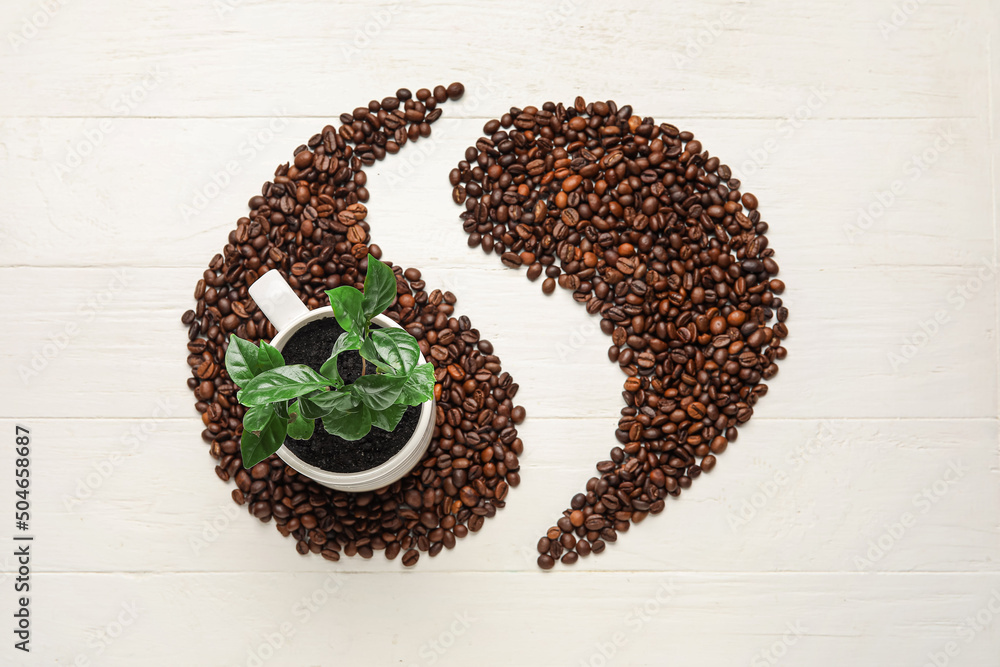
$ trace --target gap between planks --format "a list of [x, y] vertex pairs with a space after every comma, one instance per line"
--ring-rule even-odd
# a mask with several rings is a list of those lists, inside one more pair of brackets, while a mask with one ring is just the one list
[[[882, 121], [886, 122], [932, 120], [973, 120], [982, 119], [981, 115], [901, 116], [816, 116], [800, 121], [806, 123], [830, 121], [843, 122], [861, 122]], [[272, 115], [130, 115], [126, 118], [141, 120], [248, 120], [271, 119]], [[685, 121], [713, 121], [724, 120], [757, 121], [786, 120], [788, 115], [755, 115], [757, 116], [703, 114], [695, 116], [669, 116], [670, 120]], [[101, 115], [0, 115], [0, 120], [95, 120], [108, 119], [119, 120], [124, 117], [119, 114]], [[293, 114], [281, 116], [288, 120], [330, 120], [339, 123], [339, 116], [325, 115]], [[440, 119], [489, 121], [497, 118], [490, 115], [457, 115], [449, 116], [443, 114]]]
[[[760, 577], [783, 576], [840, 576], [863, 577], [902, 576], [954, 576], [987, 577], [1000, 576], [1000, 570], [970, 571], [946, 570], [876, 571], [859, 572], [848, 570], [837, 570], [795, 571], [791, 570], [771, 571], [750, 570], [712, 571], [690, 570], [579, 570], [575, 571], [561, 570], [544, 571], [528, 568], [521, 570], [445, 570], [429, 571], [407, 570], [378, 571], [362, 570], [340, 570], [333, 568], [326, 570], [290, 570], [286, 569], [233, 571], [213, 570], [183, 570], [177, 571], [145, 570], [94, 571], [86, 570], [74, 571], [70, 570], [32, 571], [32, 575], [133, 576], [168, 577], [179, 575], [216, 576], [259, 576], [265, 574], [283, 574], [291, 576], [303, 576], [333, 573], [372, 576], [391, 574], [406, 576], [416, 575], [449, 576], [456, 574], [465, 574], [501, 576], [542, 574], [542, 576], [648, 576], [674, 575], [681, 577], [716, 577], [751, 576]], [[0, 570], [0, 575], [16, 574], [15, 570]]]
[[[817, 416], [813, 417], [754, 417], [751, 423], [812, 422], [828, 421], [835, 422], [952, 422], [960, 421], [967, 422], [973, 421], [994, 422], [1000, 420], [1000, 416], [932, 417], [900, 417], [896, 416], [876, 417], [836, 417]], [[86, 416], [74, 417], [18, 417], [0, 416], [0, 421], [45, 422], [67, 422], [90, 421], [129, 422], [138, 419], [149, 419], [148, 415], [133, 417], [90, 417]], [[590, 417], [586, 416], [574, 417], [541, 416], [527, 418], [531, 421], [567, 421], [578, 422], [583, 421], [606, 422], [612, 417]], [[181, 416], [155, 418], [160, 422], [177, 421], [189, 421], [196, 418]]]

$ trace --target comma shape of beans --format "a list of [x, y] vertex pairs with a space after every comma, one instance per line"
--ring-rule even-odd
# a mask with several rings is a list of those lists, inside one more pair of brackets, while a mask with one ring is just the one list
[[264, 523], [273, 520], [280, 534], [292, 537], [300, 554], [317, 553], [334, 562], [345, 556], [372, 557], [377, 550], [409, 567], [416, 564], [422, 552], [434, 556], [455, 546], [458, 539], [478, 530], [504, 506], [509, 489], [520, 484], [519, 459], [524, 447], [515, 427], [525, 418], [524, 408], [513, 403], [518, 387], [468, 317], [456, 315], [454, 293], [426, 290], [419, 270], [396, 267], [397, 299], [385, 313], [412, 333], [435, 368], [436, 426], [427, 454], [409, 475], [385, 488], [365, 493], [336, 492], [300, 475], [275, 455], [245, 471], [239, 447], [244, 409], [235, 398], [237, 389], [226, 373], [224, 359], [230, 333], [253, 341], [270, 339], [277, 333], [248, 294], [248, 287], [266, 271], [279, 270], [309, 309], [329, 305], [324, 291], [346, 284], [362, 288], [369, 253], [381, 260], [382, 250], [370, 240], [365, 203], [369, 199], [365, 167], [430, 134], [431, 125], [441, 114], [439, 104], [464, 94], [461, 83], [412, 92], [406, 89], [340, 116], [340, 127], [328, 125], [295, 150], [291, 161], [276, 168], [275, 175], [249, 203], [249, 213], [238, 219], [222, 252], [212, 259], [195, 289], [196, 307], [184, 313], [181, 320], [188, 328], [189, 387], [194, 392], [217, 475], [224, 481], [235, 480], [232, 499]]
[[542, 291], [550, 295], [558, 284], [600, 321], [602, 331], [613, 339], [607, 355], [626, 374], [621, 415], [609, 459], [597, 462], [595, 475], [538, 543], [538, 565], [544, 570], [601, 552], [632, 524], [664, 510], [668, 496], [679, 496], [700, 474], [710, 472], [762, 396], [786, 354], [787, 312], [779, 295], [784, 291], [755, 196], [742, 191], [730, 168], [708, 153], [690, 132], [634, 114], [632, 108], [609, 101], [586, 102], [579, 96], [571, 106], [553, 103], [517, 108], [485, 124], [484, 132], [449, 175], [454, 201], [466, 208], [461, 216], [470, 247], [480, 246], [510, 268], [525, 267], [530, 281], [544, 276]]

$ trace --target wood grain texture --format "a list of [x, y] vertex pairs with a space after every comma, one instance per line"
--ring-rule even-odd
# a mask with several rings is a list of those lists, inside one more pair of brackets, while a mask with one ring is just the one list
[[39, 575], [39, 599], [72, 587], [74, 595], [65, 597], [60, 614], [39, 626], [39, 634], [61, 639], [42, 647], [32, 659], [52, 665], [69, 665], [81, 655], [108, 667], [148, 664], [253, 665], [255, 658], [268, 665], [363, 665], [491, 664], [560, 665], [601, 664], [602, 654], [611, 654], [613, 662], [642, 667], [676, 663], [718, 667], [779, 659], [774, 664], [839, 664], [848, 662], [895, 667], [919, 666], [953, 642], [959, 653], [951, 664], [992, 665], [1000, 646], [996, 633], [972, 631], [966, 619], [985, 609], [1000, 587], [997, 574], [953, 575], [762, 574], [751, 576], [705, 573], [631, 573], [627, 575], [561, 572], [554, 575], [387, 573], [377, 575], [324, 573], [259, 575], [234, 572], [118, 575]]
[[[228, 0], [218, 2], [156, 0], [139, 6], [113, 2], [84, 7], [67, 4], [33, 40], [2, 54], [0, 85], [12, 95], [3, 113], [9, 116], [110, 116], [112, 103], [158, 65], [165, 79], [141, 108], [141, 116], [224, 116], [269, 115], [277, 104], [297, 115], [328, 117], [333, 96], [353, 107], [396, 90], [402, 78], [417, 79], [411, 87], [461, 79], [471, 86], [479, 82], [494, 108], [504, 108], [504, 91], [517, 90], [519, 103], [629, 93], [637, 107], [657, 116], [783, 118], [804, 102], [812, 87], [824, 85], [839, 95], [823, 116], [859, 118], [980, 116], [986, 103], [984, 42], [990, 5], [985, 2], [928, 2], [909, 15], [904, 27], [885, 36], [878, 22], [890, 20], [894, 5], [888, 2], [825, 5], [716, 1], [676, 8], [626, 0], [611, 10], [595, 0], [576, 0], [540, 6], [494, 0], [470, 6], [436, 3]], [[29, 1], [9, 5], [10, 25], [35, 10]], [[583, 45], [600, 45], [592, 54], [582, 51]]]
[[[1000, 188], [1000, 17], [992, 0], [649, 3], [449, 1], [187, 0], [64, 2], [44, 13], [33, 0], [13, 0], [0, 7], [0, 184], [0, 310], [9, 318], [0, 357], [0, 434], [25, 423], [34, 436], [34, 646], [27, 658], [0, 643], [0, 665], [40, 665], [527, 665], [941, 665], [1000, 665], [1000, 431], [997, 193]], [[192, 287], [260, 186], [300, 143], [344, 112], [393, 90], [464, 80], [467, 96], [444, 106], [433, 136], [368, 169], [373, 236], [389, 260], [421, 269], [429, 286], [449, 289], [522, 387], [516, 401], [526, 407], [522, 483], [483, 530], [411, 571], [379, 557], [332, 562], [297, 555], [290, 542], [231, 502], [231, 485], [216, 479], [186, 381], [180, 313], [193, 305]], [[537, 285], [466, 244], [445, 176], [489, 119], [515, 105], [571, 100], [577, 95], [632, 104], [636, 112], [692, 131], [758, 196], [787, 288], [791, 351], [752, 420], [710, 473], [599, 556], [544, 574], [534, 565], [534, 545], [612, 446], [623, 375], [606, 357], [608, 338], [566, 292], [543, 297]], [[13, 614], [15, 563], [5, 547], [0, 558], [0, 615]], [[14, 452], [0, 440], [0, 515], [8, 509]]]
[[[821, 267], [787, 272], [788, 290], [784, 296], [792, 311], [789, 345], [794, 348], [757, 411], [758, 416], [794, 418], [917, 417], [990, 417], [996, 411], [996, 376], [983, 373], [984, 366], [996, 364], [995, 280], [980, 281], [978, 267]], [[29, 389], [12, 393], [7, 403], [12, 413], [28, 417], [122, 417], [144, 413], [157, 395], [187, 402], [186, 332], [179, 315], [194, 304], [191, 294], [201, 271], [194, 268], [105, 268], [97, 269], [20, 267], [0, 269], [0, 278], [9, 289], [0, 298], [0, 306], [8, 312], [22, 312], [46, 294], [45, 309], [10, 333], [13, 347], [0, 351], [8, 386]], [[457, 311], [469, 315], [483, 337], [493, 342], [504, 366], [523, 387], [517, 398], [534, 417], [617, 416], [623, 375], [605, 354], [611, 340], [600, 332], [597, 318], [590, 316], [562, 290], [547, 298], [518, 271], [504, 269], [495, 258], [479, 258], [480, 267], [458, 269], [427, 265], [423, 275], [429, 286], [445, 286], [458, 295]], [[962, 302], [958, 290], [977, 281], [980, 290]], [[40, 403], [35, 395], [62, 396], [69, 390], [72, 400]], [[934, 336], [924, 335], [921, 323], [938, 326]], [[907, 358], [912, 337], [924, 342]], [[522, 309], [524, 318], [510, 319], [510, 308]], [[979, 374], [974, 391], [969, 391], [968, 378]], [[86, 376], [87, 391], [77, 391], [76, 384]]]
[[[0, 119], [0, 139], [10, 160], [0, 163], [0, 179], [25, 196], [22, 208], [0, 212], [10, 238], [0, 249], [2, 264], [72, 266], [202, 266], [225, 244], [225, 234], [246, 211], [246, 202], [298, 146], [339, 115], [331, 111], [325, 118], [157, 119]], [[991, 160], [986, 119], [838, 120], [811, 118], [796, 126], [755, 119], [699, 119], [683, 122], [670, 115], [656, 115], [658, 121], [675, 122], [697, 134], [711, 153], [719, 156], [760, 200], [763, 217], [772, 224], [771, 242], [784, 269], [822, 267], [975, 265], [991, 254]], [[431, 137], [368, 169], [373, 237], [390, 256], [422, 266], [483, 267], [482, 257], [467, 248], [458, 215], [463, 209], [452, 204], [446, 176], [482, 132], [483, 120], [459, 118], [468, 102], [447, 103]], [[125, 185], [137, 181], [159, 184], [153, 203], [145, 189]], [[864, 150], [874, 133], [880, 137], [879, 150]], [[784, 191], [779, 184], [796, 182], [795, 190]], [[958, 201], [963, 215], [954, 215]]]
[[[994, 556], [1000, 545], [996, 423], [992, 420], [772, 420], [755, 418], [720, 460], [718, 467], [668, 506], [666, 511], [632, 528], [602, 557], [584, 559], [574, 568], [600, 571], [837, 572], [994, 572]], [[37, 567], [47, 572], [257, 571], [261, 572], [400, 571], [403, 566], [383, 560], [346, 559], [334, 566], [317, 557], [300, 557], [271, 524], [262, 525], [229, 499], [233, 485], [218, 480], [194, 419], [160, 419], [154, 409], [147, 418], [131, 420], [49, 420], [35, 424], [37, 441], [74, 445], [48, 449], [40, 445], [32, 465], [42, 481], [38, 496], [41, 535], [59, 530], [76, 549], [49, 553]], [[522, 485], [511, 492], [507, 507], [478, 534], [466, 539], [453, 551], [420, 563], [420, 571], [535, 571], [535, 544], [613, 445], [614, 417], [587, 419], [527, 419], [520, 432], [528, 446], [522, 459]], [[187, 481], [170, 491], [159, 491], [161, 470]], [[908, 512], [915, 521], [897, 538], [894, 525]], [[3, 457], [0, 463], [13, 466], [12, 456]], [[978, 512], [963, 511], [978, 502]]]

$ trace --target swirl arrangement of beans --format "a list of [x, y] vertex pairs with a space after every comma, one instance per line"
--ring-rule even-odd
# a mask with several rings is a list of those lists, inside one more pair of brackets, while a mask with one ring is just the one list
[[470, 247], [480, 246], [510, 268], [525, 267], [529, 281], [543, 277], [542, 292], [550, 295], [558, 285], [600, 319], [601, 330], [613, 340], [607, 356], [624, 370], [624, 405], [615, 435], [618, 444], [558, 520], [538, 542], [538, 565], [545, 570], [602, 551], [632, 524], [663, 511], [667, 497], [680, 495], [701, 473], [713, 470], [717, 458], [738, 435], [737, 427], [751, 419], [756, 401], [768, 392], [764, 381], [778, 373], [776, 361], [786, 357], [787, 313], [780, 296], [784, 289], [754, 194], [742, 192], [729, 167], [706, 151], [692, 133], [634, 114], [631, 107], [577, 98], [572, 106], [552, 103], [515, 109], [484, 125], [484, 134], [450, 173], [454, 201], [466, 208], [461, 216]]
[[503, 369], [489, 341], [483, 339], [467, 317], [455, 315], [455, 294], [438, 290], [427, 292], [419, 270], [395, 268], [398, 300], [385, 312], [412, 333], [435, 368], [437, 411], [433, 440], [424, 459], [408, 476], [379, 491], [355, 494], [331, 490], [303, 477], [275, 456], [245, 471], [238, 448], [244, 409], [235, 399], [236, 388], [225, 372], [224, 356], [230, 333], [252, 340], [269, 339], [277, 333], [251, 299], [247, 289], [264, 271], [279, 270], [309, 309], [329, 304], [323, 291], [343, 285], [362, 287], [369, 252], [380, 260], [383, 251], [370, 241], [365, 167], [430, 134], [431, 124], [441, 116], [439, 104], [462, 96], [465, 87], [456, 83], [412, 93], [407, 89], [341, 116], [339, 128], [328, 126], [294, 151], [292, 163], [279, 166], [274, 175], [249, 202], [250, 213], [238, 220], [222, 252], [214, 257], [195, 288], [196, 307], [181, 316], [188, 329], [189, 387], [194, 393], [219, 478], [236, 481], [231, 498], [264, 523], [273, 519], [281, 535], [293, 537], [299, 554], [317, 553], [334, 562], [344, 555], [371, 558], [377, 550], [409, 567], [416, 564], [422, 552], [435, 556], [469, 533], [478, 531], [504, 504], [510, 487], [519, 485], [519, 459], [524, 447], [515, 426], [525, 418], [525, 409], [512, 403], [519, 387]]
[[[550, 295], [558, 284], [601, 320], [601, 329], [613, 339], [607, 355], [626, 373], [616, 446], [538, 544], [538, 565], [545, 570], [602, 551], [633, 523], [664, 510], [667, 496], [679, 496], [734, 441], [786, 354], [787, 312], [779, 295], [784, 289], [754, 194], [742, 193], [729, 168], [705, 151], [691, 133], [633, 114], [631, 107], [578, 98], [571, 107], [552, 103], [515, 109], [485, 124], [483, 135], [448, 175], [471, 247], [480, 246], [510, 268], [520, 267]], [[409, 476], [378, 492], [355, 494], [333, 491], [300, 476], [275, 456], [245, 471], [239, 453], [242, 412], [223, 362], [229, 333], [266, 340], [276, 333], [249, 296], [246, 288], [266, 270], [279, 270], [310, 309], [328, 305], [323, 291], [346, 283], [362, 287], [368, 252], [381, 259], [381, 249], [370, 240], [365, 167], [430, 134], [443, 102], [461, 97], [465, 87], [457, 83], [411, 93], [407, 89], [341, 116], [339, 129], [329, 125], [301, 146], [249, 202], [250, 214], [239, 219], [222, 253], [213, 258], [195, 290], [196, 306], [181, 317], [188, 330], [189, 387], [194, 393], [219, 478], [237, 483], [231, 497], [264, 523], [273, 520], [282, 535], [293, 537], [300, 554], [317, 553], [330, 560], [380, 551], [413, 567], [423, 551], [432, 557], [478, 529], [503, 506], [510, 487], [518, 485], [523, 444], [516, 430], [526, 411], [513, 403], [518, 387], [466, 316], [454, 316], [455, 294], [427, 290], [418, 270], [396, 268], [398, 301], [387, 312], [413, 334], [435, 367], [437, 410], [434, 438], [425, 458]]]

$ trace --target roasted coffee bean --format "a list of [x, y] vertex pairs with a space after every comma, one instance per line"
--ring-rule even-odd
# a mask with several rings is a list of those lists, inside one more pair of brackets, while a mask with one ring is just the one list
[[521, 267], [522, 261], [519, 255], [515, 253], [511, 252], [505, 252], [501, 258], [503, 263], [507, 266], [511, 268], [516, 268]]
[[[386, 312], [416, 336], [440, 374], [434, 393], [443, 415], [457, 409], [459, 418], [433, 439], [419, 468], [423, 475], [410, 475], [378, 492], [353, 494], [330, 490], [294, 473], [277, 456], [244, 471], [239, 454], [240, 418], [244, 411], [235, 399], [236, 388], [225, 373], [225, 352], [230, 331], [255, 343], [276, 333], [247, 294], [247, 287], [266, 271], [276, 268], [291, 276], [290, 286], [310, 309], [326, 305], [324, 290], [363, 283], [368, 252], [380, 259], [383, 252], [368, 239], [366, 174], [362, 169], [411, 141], [428, 135], [445, 99], [458, 99], [465, 89], [457, 83], [418, 91], [416, 99], [408, 89], [340, 116], [341, 128], [327, 127], [294, 152], [290, 165], [277, 167], [274, 179], [249, 201], [251, 215], [238, 219], [223, 253], [214, 256], [195, 289], [196, 305], [181, 316], [190, 333], [187, 352], [192, 375], [188, 383], [206, 426], [204, 433], [221, 479], [236, 479], [232, 499], [264, 522], [273, 519], [281, 535], [293, 536], [299, 553], [319, 553], [330, 561], [342, 555], [371, 558], [378, 549], [412, 567], [422, 550], [433, 556], [484, 524], [504, 503], [510, 487], [518, 484], [517, 459], [524, 449], [514, 427], [525, 415], [512, 401], [518, 386], [503, 372], [490, 344], [481, 340], [468, 318], [454, 313], [455, 295], [426, 290], [419, 269], [397, 271], [397, 300]], [[536, 263], [532, 252], [486, 233], [511, 262]], [[457, 190], [456, 202], [479, 196], [461, 170], [448, 176]], [[479, 451], [491, 453], [486, 461]]]
[[[538, 563], [551, 568], [565, 545], [554, 541], [582, 530], [589, 538], [561, 557], [568, 563], [584, 552], [599, 553], [631, 524], [665, 508], [661, 494], [678, 495], [702, 471], [709, 471], [767, 387], [759, 383], [774, 376], [786, 350], [774, 341], [787, 337], [787, 312], [778, 296], [784, 289], [754, 194], [741, 193], [729, 167], [707, 153], [691, 133], [634, 115], [631, 107], [577, 98], [572, 106], [552, 104], [517, 109], [484, 125], [485, 136], [465, 151], [464, 159], [449, 176], [451, 187], [464, 188], [462, 221], [471, 245], [498, 254], [504, 266], [527, 264], [530, 280], [545, 275], [541, 291], [550, 295], [558, 284], [601, 318], [601, 330], [613, 339], [607, 355], [625, 371], [622, 417], [615, 434], [620, 444], [608, 460], [599, 463], [586, 493], [575, 495]], [[776, 310], [778, 324], [766, 324]]]

